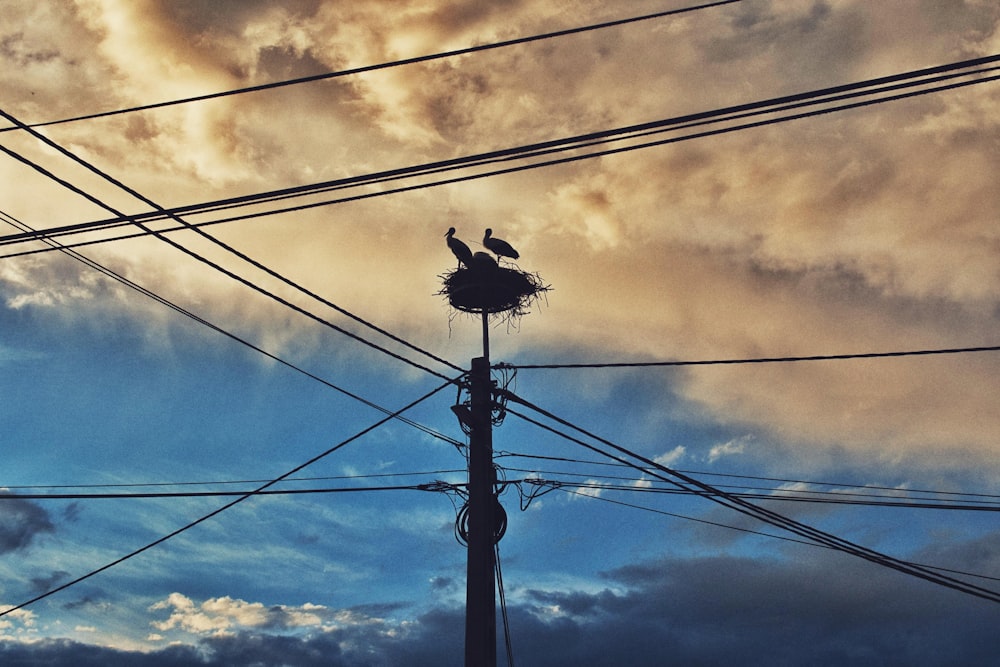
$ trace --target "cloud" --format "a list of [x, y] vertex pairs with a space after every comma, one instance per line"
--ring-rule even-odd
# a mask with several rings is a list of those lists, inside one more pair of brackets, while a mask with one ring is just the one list
[[23, 349], [14, 348], [0, 345], [0, 365], [4, 365], [24, 361], [36, 361], [44, 358], [44, 354]]
[[664, 466], [669, 467], [673, 466], [685, 456], [686, 452], [686, 446], [679, 445], [671, 450], [652, 459], [657, 463]]
[[[814, 665], [870, 664], [913, 665], [988, 664], [1000, 647], [995, 631], [1000, 615], [993, 604], [824, 549], [796, 550], [772, 559], [720, 556], [650, 560], [605, 573], [607, 587], [590, 590], [524, 588], [507, 596], [514, 650], [518, 664], [585, 667], [612, 664], [656, 665], [668, 660], [679, 664]], [[393, 622], [358, 616], [354, 622], [291, 636], [274, 628], [206, 635], [195, 644], [178, 644], [140, 654], [61, 640], [0, 643], [0, 658], [10, 665], [19, 660], [47, 661], [51, 665], [127, 664], [139, 667], [166, 665], [207, 665], [258, 664], [264, 666], [451, 664], [461, 660], [464, 619], [461, 608], [437, 608], [413, 618]], [[946, 555], [948, 564], [964, 570], [984, 563], [975, 554], [997, 547], [998, 533], [987, 538], [955, 546]], [[219, 597], [206, 606], [230, 610], [264, 609], [252, 604]], [[174, 608], [205, 608], [171, 597]], [[254, 611], [249, 620], [261, 619]]]
[[[458, 659], [462, 651], [462, 614], [452, 609], [437, 609], [412, 620], [390, 623], [351, 611], [338, 626], [296, 636], [279, 633], [276, 628], [254, 632], [213, 633], [193, 643], [179, 643], [146, 652], [130, 651], [60, 639], [48, 639], [26, 643], [0, 640], [0, 660], [5, 664], [34, 664], [40, 661], [56, 666], [127, 665], [138, 667], [187, 667], [255, 664], [264, 667], [311, 667], [315, 665], [407, 665], [424, 666], [447, 664]], [[211, 605], [254, 607], [252, 604], [216, 599]], [[170, 603], [187, 609], [187, 603], [173, 596]], [[162, 640], [163, 636], [153, 632], [150, 640]]]
[[384, 622], [363, 622], [301, 636], [293, 636], [263, 632], [240, 632], [206, 637], [193, 644], [179, 643], [146, 652], [130, 651], [63, 639], [48, 639], [32, 642], [0, 641], [0, 661], [10, 665], [44, 663], [57, 667], [110, 665], [128, 665], [132, 667], [222, 667], [228, 665], [258, 665], [262, 667], [304, 667], [336, 665], [346, 667], [366, 665], [375, 667], [405, 664], [420, 667], [454, 663], [462, 656], [463, 617], [461, 612], [453, 609], [437, 609], [411, 620], [390, 625]]
[[172, 612], [167, 620], [151, 623], [155, 629], [162, 632], [177, 629], [196, 634], [225, 634], [246, 628], [284, 629], [318, 627], [326, 623], [350, 619], [350, 612], [335, 613], [322, 606], [307, 603], [298, 607], [276, 606], [265, 607], [262, 603], [252, 603], [227, 597], [212, 598], [198, 604], [180, 593], [172, 593], [168, 598], [156, 603], [150, 607], [151, 612], [168, 609]]
[[[512, 621], [520, 652], [545, 665], [660, 664], [667, 658], [680, 664], [833, 664], [945, 665], [955, 660], [974, 664], [986, 659], [999, 645], [989, 628], [1000, 617], [993, 605], [858, 561], [816, 550], [790, 553], [788, 559], [760, 559], [717, 557], [652, 561], [608, 573], [607, 578], [623, 591], [529, 591]], [[962, 560], [945, 561], [961, 567]]]
[[[993, 84], [509, 175], [208, 228], [240, 249], [358, 314], [451, 359], [466, 359], [479, 331], [463, 322], [449, 339], [436, 276], [453, 261], [440, 237], [453, 224], [473, 243], [491, 225], [523, 251], [522, 265], [553, 284], [549, 307], [493, 349], [510, 361], [739, 358], [948, 347], [994, 343], [1000, 310], [999, 92]], [[45, 132], [163, 205], [188, 204], [515, 146], [791, 94], [1000, 51], [1000, 7], [990, 2], [754, 0], [666, 19], [298, 86], [48, 128]], [[386, 2], [77, 0], [74, 4], [18, 1], [5, 4], [0, 44], [9, 112], [34, 122], [392, 60], [620, 17], [619, 5], [591, 0], [573, 4], [525, 2]], [[996, 354], [849, 362], [700, 367], [645, 374], [641, 400], [624, 400], [606, 380], [565, 380], [551, 396], [587, 404], [588, 427], [629, 410], [627, 438], [643, 427], [645, 451], [670, 465], [687, 453], [720, 464], [762, 462], [774, 476], [843, 464], [893, 479], [896, 471], [995, 471], [1000, 415], [995, 408]], [[794, 664], [794, 649], [806, 646], [817, 662], [894, 660], [938, 653], [914, 654], [920, 635], [937, 638], [963, 662], [976, 662], [977, 619], [944, 636], [968, 611], [944, 600], [935, 626], [917, 589], [878, 584], [868, 610], [847, 597], [870, 572], [829, 560], [827, 571], [784, 560], [757, 564], [722, 558], [645, 563], [646, 570], [614, 573], [610, 593], [540, 590], [511, 604], [525, 655], [544, 664], [611, 662], [625, 664], [740, 662], [757, 654]], [[446, 608], [400, 622], [400, 607], [349, 608], [256, 603], [244, 590], [193, 600], [173, 584], [148, 594], [157, 625], [138, 631], [188, 643], [141, 654], [62, 641], [5, 649], [98, 663], [241, 664], [253, 650], [273, 662], [282, 651], [304, 665], [325, 651], [333, 662], [358, 658], [363, 647], [404, 664], [445, 664], [461, 653], [461, 610]], [[85, 354], [83, 333], [136, 330], [165, 347], [171, 342], [165, 314], [53, 253], [0, 262], [1, 315], [26, 326], [0, 345], [0, 364], [7, 368], [46, 338]], [[351, 345], [330, 344], [317, 328], [150, 238], [87, 248], [123, 274], [275, 352], [288, 350], [321, 369], [355, 354]], [[8, 159], [0, 164], [0, 182], [11, 183], [4, 205], [36, 227], [100, 219], [109, 215]], [[41, 507], [0, 504], [0, 553], [23, 552], [54, 526]], [[126, 211], [146, 209], [12, 131], [7, 144]], [[940, 559], [995, 567], [995, 543], [986, 539]], [[217, 576], [253, 579], [231, 565], [238, 549], [219, 530]], [[282, 537], [289, 557], [306, 559], [317, 538], [300, 528]], [[364, 560], [330, 566], [340, 576], [373, 577], [378, 566]], [[36, 585], [58, 580], [62, 563], [37, 570]], [[896, 597], [913, 605], [912, 637], [895, 602]], [[266, 277], [225, 256], [226, 266], [264, 283]], [[856, 656], [835, 634], [841, 630], [871, 653]], [[455, 587], [444, 575], [431, 586], [440, 594]], [[789, 513], [833, 511], [781, 505]], [[95, 604], [85, 590], [78, 607]], [[193, 235], [174, 236], [195, 248]]]
[[0, 605], [0, 611], [7, 612], [3, 617], [0, 617], [0, 633], [5, 636], [12, 631], [21, 634], [34, 628], [36, 624], [36, 617], [33, 611], [26, 609], [19, 609], [11, 611], [12, 605]]
[[441, 576], [435, 576], [430, 581], [431, 590], [438, 593], [445, 593], [457, 591], [460, 583], [451, 577]]
[[149, 607], [149, 611], [171, 610], [167, 620], [150, 622], [158, 634], [176, 630], [200, 636], [227, 636], [249, 631], [261, 631], [273, 633], [290, 632], [297, 633], [320, 630], [326, 632], [339, 628], [384, 624], [381, 616], [398, 611], [402, 606], [395, 603], [372, 604], [337, 610], [320, 605], [306, 603], [297, 606], [279, 605], [267, 606], [259, 602], [249, 602], [227, 596], [207, 599], [199, 603], [184, 595], [176, 592]]
[[67, 602], [62, 605], [62, 609], [69, 610], [86, 609], [92, 613], [97, 612], [105, 612], [111, 607], [111, 603], [103, 599], [88, 595], [78, 599]]
[[62, 570], [55, 570], [49, 576], [39, 577], [35, 577], [31, 578], [31, 589], [36, 593], [41, 593], [46, 592], [53, 588], [59, 583], [67, 579], [71, 576], [69, 572]]
[[574, 500], [578, 499], [582, 496], [597, 498], [601, 497], [603, 490], [607, 483], [596, 479], [591, 478], [582, 482], [578, 488], [574, 488], [572, 492], [569, 496], [570, 500]]
[[12, 497], [10, 493], [4, 493], [4, 498], [0, 499], [0, 554], [26, 550], [40, 534], [55, 533], [55, 527], [47, 510], [33, 502]]
[[723, 457], [736, 455], [744, 453], [746, 446], [755, 438], [752, 436], [742, 436], [723, 443], [712, 446], [708, 453], [707, 459], [709, 463], [714, 463], [719, 459]]

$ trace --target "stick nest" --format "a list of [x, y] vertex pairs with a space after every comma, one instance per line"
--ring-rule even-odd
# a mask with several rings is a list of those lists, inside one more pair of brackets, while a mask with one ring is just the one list
[[499, 265], [489, 257], [477, 254], [476, 260], [468, 267], [461, 267], [441, 275], [444, 288], [437, 294], [447, 296], [450, 305], [457, 310], [469, 313], [503, 314], [512, 318], [526, 314], [532, 304], [551, 288], [543, 283], [538, 275]]

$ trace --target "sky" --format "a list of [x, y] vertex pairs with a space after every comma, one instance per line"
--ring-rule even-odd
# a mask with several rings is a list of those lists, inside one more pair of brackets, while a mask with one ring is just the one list
[[[550, 287], [521, 317], [489, 322], [490, 360], [524, 368], [494, 371], [494, 379], [528, 404], [511, 405], [492, 435], [509, 526], [498, 546], [513, 659], [518, 665], [915, 665], [982, 664], [999, 651], [1000, 531], [997, 527], [1000, 355], [995, 350], [782, 362], [620, 367], [629, 362], [748, 360], [996, 347], [1000, 300], [1000, 83], [963, 69], [962, 86], [841, 109], [833, 102], [684, 127], [665, 123], [589, 145], [560, 141], [1000, 55], [1000, 6], [991, 0], [743, 0], [698, 8], [684, 1], [381, 1], [7, 0], [0, 10], [0, 355], [0, 613], [0, 660], [6, 665], [460, 665], [463, 659], [466, 549], [454, 537], [468, 441], [449, 407], [468, 398], [451, 383], [483, 352], [480, 319], [448, 308], [441, 277], [457, 267], [443, 236], [450, 226], [476, 252], [487, 227], [521, 251], [516, 266]], [[848, 541], [991, 591], [986, 599], [815, 544], [703, 497], [671, 493], [676, 487], [609, 457], [613, 445], [730, 492], [754, 493], [753, 503]], [[216, 224], [155, 234], [92, 223], [181, 206], [186, 222]], [[78, 224], [87, 228], [53, 238], [79, 256], [11, 235]], [[199, 205], [291, 188], [292, 196], [222, 210]], [[374, 180], [360, 177], [451, 160], [458, 167]], [[213, 94], [305, 77], [315, 80], [238, 94]], [[774, 499], [811, 492], [814, 500], [862, 500], [854, 505]], [[545, 142], [554, 152], [528, 156], [509, 150]], [[578, 28], [683, 9], [679, 12], [583, 31]], [[280, 478], [267, 495], [192, 495], [247, 492]], [[501, 159], [470, 164], [460, 158], [498, 151]], [[156, 231], [178, 226], [163, 217], [144, 223]], [[501, 627], [498, 664], [509, 664]]]

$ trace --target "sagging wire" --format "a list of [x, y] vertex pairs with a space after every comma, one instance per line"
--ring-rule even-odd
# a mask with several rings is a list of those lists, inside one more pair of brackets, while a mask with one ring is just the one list
[[[563, 482], [547, 480], [539, 476], [535, 477], [529, 476], [539, 474], [531, 470], [528, 477], [515, 481], [507, 481], [507, 469], [494, 462], [494, 467], [497, 472], [497, 478], [503, 480], [497, 493], [498, 496], [505, 491], [507, 487], [513, 486], [517, 491], [519, 498], [519, 507], [522, 512], [526, 511], [533, 500], [564, 486]], [[499, 450], [495, 455], [499, 457], [512, 454]], [[525, 485], [531, 487], [526, 490]]]
[[513, 667], [514, 665], [509, 619], [506, 602], [505, 591], [502, 574], [499, 546], [498, 542], [494, 544], [495, 554], [495, 568], [497, 587], [504, 633], [505, 646], [508, 666]]
[[[544, 479], [540, 478], [527, 478], [523, 480], [511, 483], [517, 489], [519, 496], [519, 504], [522, 512], [527, 510], [533, 500], [562, 487], [563, 483]], [[530, 485], [533, 488], [526, 490], [522, 484]]]
[[[468, 498], [468, 494], [462, 485], [451, 484], [443, 482], [437, 482], [438, 488], [434, 489], [440, 491], [449, 501], [452, 505], [456, 516], [454, 527], [454, 534], [457, 542], [465, 547], [468, 543], [464, 541], [460, 530], [460, 526], [467, 526]], [[461, 500], [461, 504], [457, 501]]]
[[[468, 395], [470, 384], [468, 377], [468, 372], [456, 381], [456, 391], [457, 389], [455, 404], [450, 408], [457, 418], [463, 434], [468, 438], [471, 434], [472, 428], [471, 396]], [[468, 445], [464, 444], [457, 444], [456, 448], [463, 456], [468, 464], [469, 455], [468, 450]], [[463, 401], [462, 394], [463, 390], [467, 392], [467, 398]]]
[[[507, 490], [508, 485], [518, 486], [517, 482], [510, 483], [506, 481], [505, 471], [495, 465], [494, 496], [494, 543], [497, 544], [505, 534], [508, 526], [508, 516], [498, 497]], [[469, 506], [468, 493], [455, 487], [456, 495], [465, 499], [460, 509], [453, 503], [456, 508], [456, 519], [454, 529], [456, 541], [463, 546], [468, 546]]]
[[[463, 546], [468, 546], [469, 510], [469, 505], [467, 500], [458, 511], [455, 523], [454, 532], [457, 542]], [[508, 522], [508, 516], [502, 505], [498, 500], [494, 499], [495, 503], [494, 510], [494, 544], [498, 543], [506, 533]]]
[[494, 386], [498, 387], [498, 391], [493, 392], [494, 400], [491, 413], [491, 421], [494, 427], [500, 426], [503, 422], [507, 413], [507, 404], [508, 396], [516, 391], [516, 381], [517, 369], [504, 361], [493, 366], [493, 369], [499, 371], [500, 377], [499, 381], [494, 381]]

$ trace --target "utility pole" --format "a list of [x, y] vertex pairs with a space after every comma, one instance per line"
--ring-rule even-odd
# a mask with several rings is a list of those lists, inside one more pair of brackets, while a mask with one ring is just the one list
[[470, 405], [471, 419], [469, 441], [467, 600], [466, 609], [465, 667], [496, 667], [495, 532], [495, 473], [493, 465], [492, 432], [492, 385], [489, 357], [487, 315], [483, 312], [484, 356], [472, 359], [470, 377]]
[[[466, 244], [456, 238], [453, 226], [446, 234], [448, 247], [458, 260], [460, 266], [442, 276], [444, 284], [441, 294], [447, 296], [450, 305], [457, 310], [482, 316], [483, 356], [472, 359], [468, 381], [469, 401], [451, 407], [469, 438], [468, 456], [469, 474], [467, 501], [456, 519], [456, 534], [467, 546], [467, 588], [465, 642], [465, 667], [496, 667], [496, 545], [506, 527], [506, 515], [497, 498], [497, 482], [493, 459], [492, 435], [494, 404], [494, 384], [490, 375], [489, 316], [512, 318], [520, 317], [548, 288], [538, 276], [506, 265], [502, 266], [487, 252], [472, 253]], [[487, 229], [482, 243], [499, 258], [519, 259], [519, 253], [506, 242], [491, 236], [491, 230]]]

